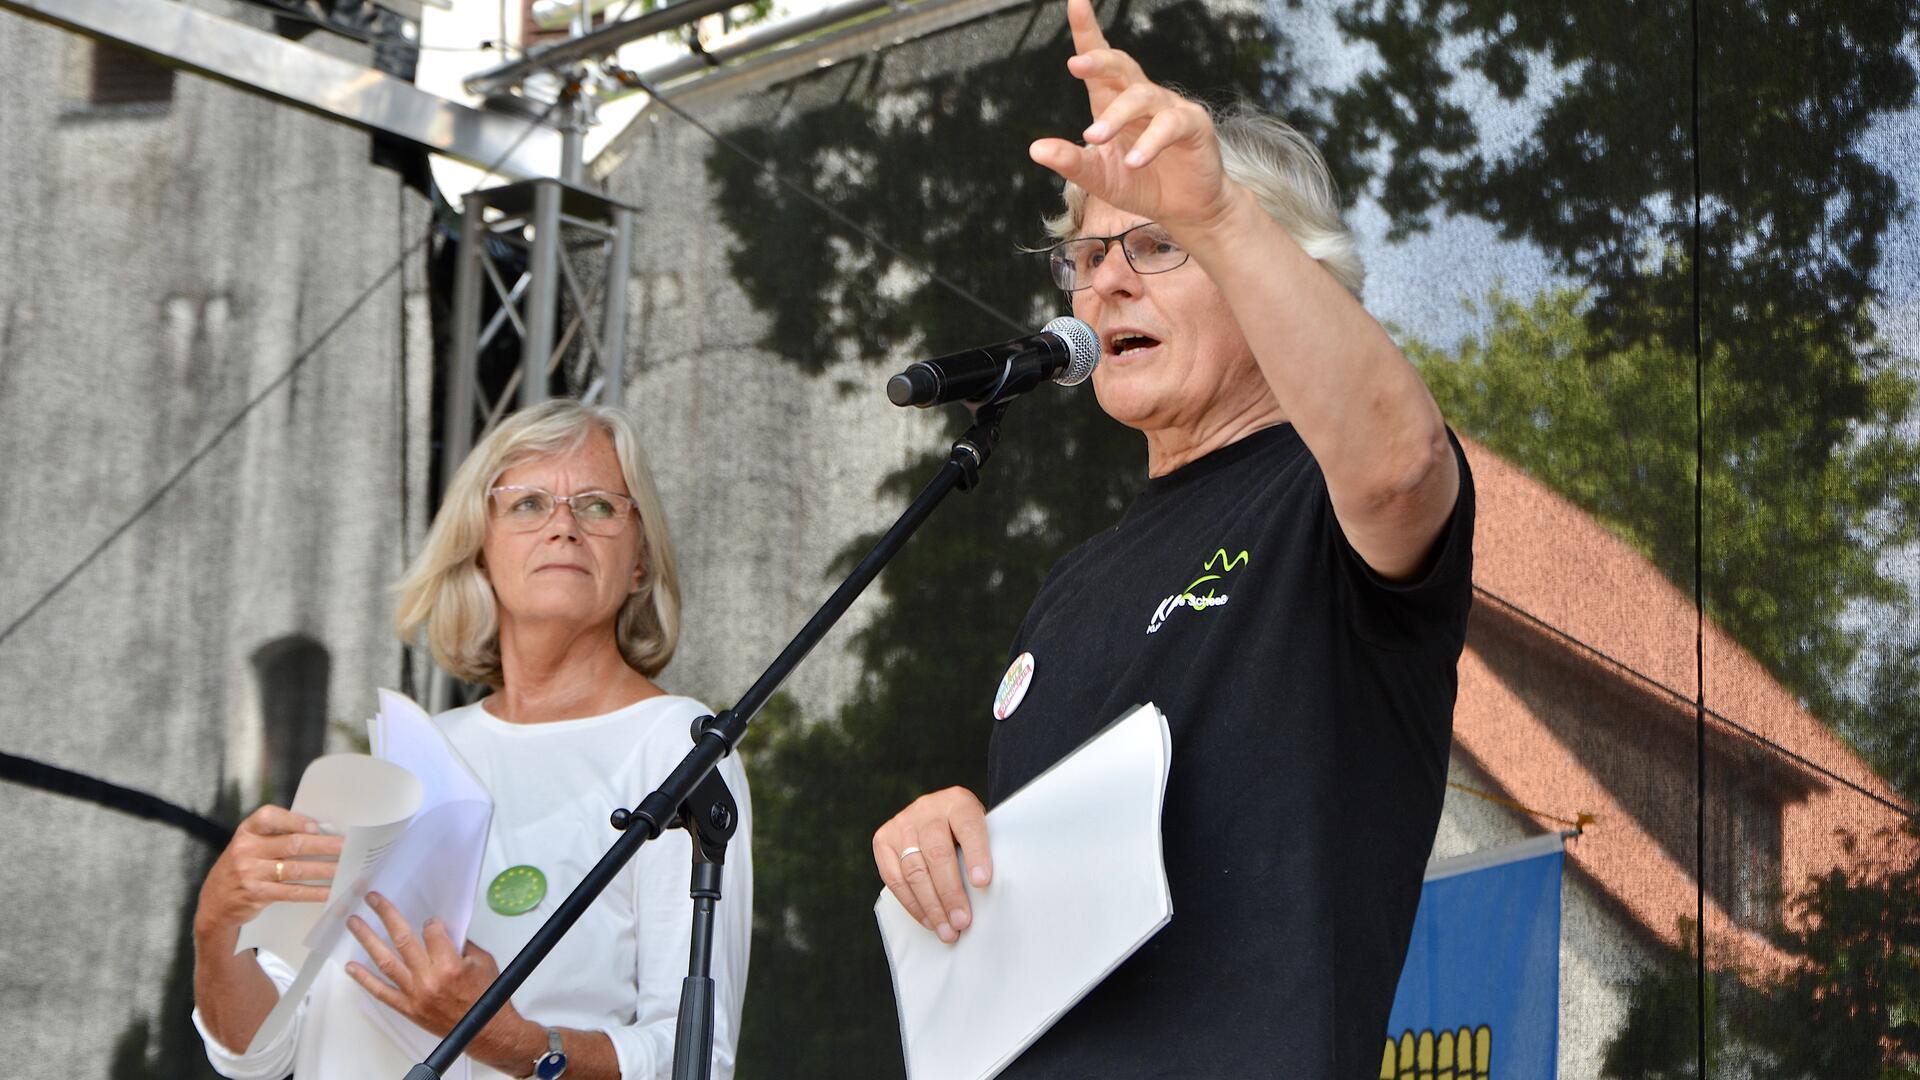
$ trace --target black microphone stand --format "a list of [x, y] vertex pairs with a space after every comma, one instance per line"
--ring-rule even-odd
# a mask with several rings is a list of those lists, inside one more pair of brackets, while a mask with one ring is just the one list
[[737, 826], [737, 807], [714, 769], [741, 742], [749, 722], [953, 488], [970, 491], [979, 483], [979, 471], [996, 446], [1007, 401], [967, 404], [975, 422], [952, 447], [941, 469], [732, 709], [694, 721], [694, 747], [659, 786], [633, 810], [615, 809], [610, 820], [621, 835], [422, 1063], [413, 1066], [403, 1080], [439, 1080], [643, 844], [670, 827], [688, 827], [693, 839], [692, 886], [694, 933], [676, 1033], [674, 1080], [706, 1080], [712, 1067], [713, 983], [709, 975], [714, 906], [718, 902], [725, 844]]

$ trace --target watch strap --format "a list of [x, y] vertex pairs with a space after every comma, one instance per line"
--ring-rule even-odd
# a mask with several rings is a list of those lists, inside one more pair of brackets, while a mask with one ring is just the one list
[[546, 1028], [548, 1050], [535, 1061], [532, 1076], [537, 1080], [560, 1080], [567, 1070], [568, 1060], [563, 1048], [562, 1036], [557, 1028]]

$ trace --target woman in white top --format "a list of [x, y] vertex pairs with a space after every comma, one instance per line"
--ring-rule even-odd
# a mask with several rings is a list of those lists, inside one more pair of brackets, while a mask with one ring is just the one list
[[[398, 586], [397, 624], [404, 640], [424, 634], [442, 668], [495, 692], [434, 719], [494, 799], [494, 813], [464, 950], [434, 918], [416, 928], [375, 893], [348, 924], [360, 947], [329, 963], [301, 1003], [298, 1021], [266, 1046], [248, 1046], [295, 973], [282, 959], [264, 952], [235, 953], [240, 927], [273, 900], [319, 901], [340, 845], [320, 824], [271, 805], [252, 813], [209, 873], [195, 914], [195, 1019], [217, 1071], [242, 1080], [399, 1078], [445, 1034], [616, 837], [606, 822], [614, 806], [633, 807], [685, 756], [690, 721], [707, 710], [691, 699], [668, 695], [651, 679], [668, 663], [678, 641], [680, 601], [668, 531], [632, 420], [619, 410], [556, 400], [515, 414], [480, 443], [454, 477], [423, 550]], [[474, 1077], [563, 1075], [569, 1080], [668, 1076], [676, 1017], [688, 957], [690, 840], [676, 829], [645, 847], [470, 1046], [461, 1065]], [[728, 848], [715, 933], [715, 1077], [731, 1077], [747, 968], [751, 909], [750, 816], [744, 772], [731, 757], [719, 769], [740, 805], [740, 825]]]

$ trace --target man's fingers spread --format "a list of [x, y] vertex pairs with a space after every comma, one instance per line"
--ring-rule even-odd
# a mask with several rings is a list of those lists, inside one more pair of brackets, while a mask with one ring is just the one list
[[1139, 168], [1151, 162], [1168, 146], [1193, 134], [1196, 129], [1195, 121], [1182, 110], [1168, 110], [1155, 115], [1148, 127], [1136, 140], [1124, 159], [1126, 165], [1133, 168]]
[[1049, 138], [1038, 140], [1030, 146], [1030, 156], [1036, 163], [1053, 171], [1064, 179], [1077, 182], [1085, 168], [1085, 150], [1062, 139]]
[[1137, 85], [1152, 86], [1145, 79], [1144, 71], [1130, 55], [1122, 51], [1113, 49], [1100, 49], [1081, 53], [1069, 59], [1069, 73], [1083, 81], [1102, 79]]
[[1164, 114], [1170, 96], [1162, 88], [1144, 83], [1130, 87], [1115, 98], [1084, 132], [1087, 142], [1096, 144], [1106, 142], [1135, 122]]

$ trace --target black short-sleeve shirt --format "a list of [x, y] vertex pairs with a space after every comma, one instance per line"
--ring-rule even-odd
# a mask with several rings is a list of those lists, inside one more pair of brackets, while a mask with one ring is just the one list
[[1009, 656], [1031, 653], [1034, 673], [1018, 708], [994, 725], [989, 758], [989, 805], [996, 804], [1132, 706], [1151, 701], [1169, 718], [1174, 750], [1162, 824], [1174, 919], [1015, 1062], [1005, 1077], [1276, 1077], [1351, 1080], [1377, 1075], [1390, 1004], [1404, 956], [1443, 796], [1457, 675], [1470, 598], [1473, 486], [1458, 442], [1459, 499], [1422, 576], [1407, 584], [1383, 581], [1352, 551], [1334, 516], [1321, 470], [1290, 424], [1262, 430], [1150, 483], [1117, 523], [1056, 564], [1021, 626]]

